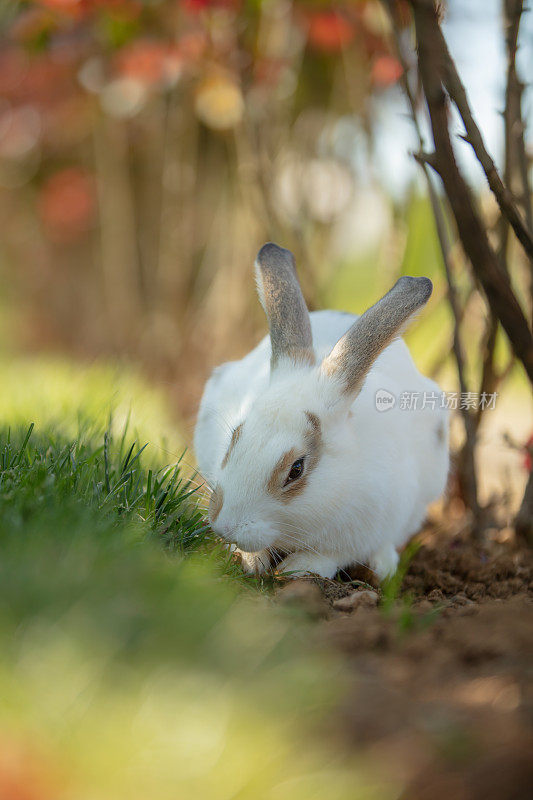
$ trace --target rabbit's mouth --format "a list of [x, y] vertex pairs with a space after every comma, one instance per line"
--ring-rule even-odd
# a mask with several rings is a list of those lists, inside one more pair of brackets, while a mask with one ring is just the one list
[[213, 526], [213, 531], [229, 542], [233, 543], [240, 549], [246, 552], [258, 552], [274, 544], [275, 540], [279, 537], [279, 531], [275, 530], [268, 525], [255, 522], [249, 523], [241, 523], [232, 526], [221, 524]]

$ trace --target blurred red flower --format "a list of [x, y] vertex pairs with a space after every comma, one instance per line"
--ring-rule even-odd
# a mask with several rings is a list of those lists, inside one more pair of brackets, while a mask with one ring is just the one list
[[47, 9], [63, 14], [63, 15], [77, 19], [85, 16], [90, 9], [90, 1], [86, 2], [83, 0], [36, 0], [36, 4], [43, 6]]
[[230, 10], [232, 9], [236, 10], [241, 4], [241, 0], [182, 0], [182, 6], [184, 10], [192, 14], [196, 14], [212, 8], [226, 8]]
[[57, 796], [59, 786], [56, 766], [48, 762], [31, 745], [16, 741], [14, 736], [3, 735], [0, 745], [0, 797], [4, 800], [49, 800]]
[[75, 8], [80, 8], [87, 4], [79, 0], [36, 0], [37, 4], [45, 6], [49, 8], [56, 9], [64, 11], [68, 11]]
[[386, 87], [395, 83], [402, 76], [403, 69], [399, 61], [394, 57], [390, 55], [381, 55], [374, 60], [371, 71], [371, 77], [375, 85], [382, 87]]
[[141, 13], [143, 9], [143, 4], [142, 0], [79, 0], [87, 6], [96, 9], [101, 9], [113, 16], [125, 19], [136, 19]]
[[12, 21], [9, 31], [10, 38], [14, 41], [30, 44], [37, 42], [42, 41], [57, 28], [57, 23], [56, 16], [43, 6], [39, 7], [33, 7], [22, 10]]
[[178, 51], [185, 64], [189, 65], [199, 61], [205, 53], [208, 45], [208, 39], [206, 33], [201, 30], [187, 32], [181, 36], [178, 42]]
[[42, 187], [38, 202], [40, 217], [50, 238], [63, 243], [72, 241], [87, 231], [94, 217], [96, 205], [96, 201], [93, 181], [89, 175], [81, 169], [74, 167], [64, 169], [51, 176]]
[[16, 90], [23, 80], [27, 70], [28, 60], [27, 55], [17, 48], [4, 46], [0, 52], [0, 94], [7, 95]]
[[312, 12], [307, 15], [307, 32], [309, 44], [316, 49], [325, 52], [333, 53], [338, 51], [345, 47], [353, 40], [355, 33], [355, 28], [354, 24], [338, 11], [332, 10], [328, 11]]
[[115, 15], [119, 15], [123, 17], [134, 18], [138, 16], [142, 8], [142, 3], [137, 0], [35, 0], [35, 3], [42, 6], [47, 9], [65, 17], [69, 17], [75, 19], [81, 19], [87, 17], [94, 12], [102, 10]]
[[287, 65], [287, 61], [285, 59], [277, 58], [260, 58], [262, 59], [257, 59], [254, 72], [257, 83], [269, 86], [275, 86], [279, 81], [280, 77]]
[[116, 61], [117, 70], [122, 76], [135, 79], [141, 82], [151, 85], [168, 81], [176, 77], [181, 67], [181, 56], [176, 46], [161, 42], [148, 40], [139, 40], [122, 49], [118, 55]]
[[14, 105], [31, 104], [41, 108], [50, 108], [59, 100], [76, 92], [78, 88], [74, 69], [75, 63], [69, 58], [53, 59], [46, 53], [26, 53], [22, 49], [6, 47], [3, 52], [0, 47], [0, 95]]

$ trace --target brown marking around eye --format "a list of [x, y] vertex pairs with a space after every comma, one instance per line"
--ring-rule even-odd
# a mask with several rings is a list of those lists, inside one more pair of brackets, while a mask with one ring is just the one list
[[305, 489], [309, 476], [318, 463], [322, 448], [322, 436], [320, 420], [316, 414], [306, 411], [306, 416], [311, 426], [305, 435], [306, 450], [305, 463], [305, 474], [300, 478], [284, 487], [283, 483], [287, 473], [294, 462], [298, 457], [298, 451], [294, 448], [284, 454], [276, 465], [268, 482], [268, 491], [284, 502], [288, 502], [298, 495]]
[[283, 502], [287, 503], [291, 500], [296, 496], [302, 493], [306, 487], [308, 479], [308, 472], [306, 471], [304, 475], [300, 478], [294, 481], [289, 484], [284, 488], [280, 498]]
[[307, 431], [305, 436], [308, 455], [307, 474], [309, 474], [310, 469], [314, 469], [321, 455], [323, 444], [321, 426], [320, 421], [317, 415], [310, 412], [306, 412], [306, 415], [311, 425], [311, 430]]
[[221, 464], [221, 468], [224, 468], [228, 462], [229, 458], [239, 439], [242, 433], [243, 423], [240, 423], [233, 431], [229, 446], [227, 451], [223, 459]]
[[219, 484], [213, 491], [210, 499], [209, 508], [209, 517], [211, 522], [215, 522], [219, 515], [223, 505], [223, 491]]
[[279, 492], [287, 473], [294, 462], [298, 457], [298, 451], [293, 448], [285, 453], [279, 460], [274, 468], [267, 485], [268, 491], [272, 494], [277, 495]]
[[[312, 435], [314, 442], [314, 446], [318, 447], [321, 440], [321, 426], [320, 421], [317, 415], [306, 410], [305, 414], [312, 427]], [[318, 442], [315, 441], [318, 436]]]

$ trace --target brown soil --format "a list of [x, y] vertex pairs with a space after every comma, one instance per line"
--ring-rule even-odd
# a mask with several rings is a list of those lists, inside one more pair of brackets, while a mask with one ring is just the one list
[[[527, 800], [533, 795], [533, 551], [515, 542], [510, 532], [490, 532], [482, 544], [474, 543], [468, 531], [445, 531], [427, 528], [420, 537], [422, 545], [410, 563], [398, 597], [379, 597], [369, 589], [371, 575], [355, 572], [350, 583], [313, 580], [291, 582], [280, 590], [280, 599], [301, 604], [318, 620], [317, 635], [322, 646], [340, 651], [348, 669], [350, 687], [331, 726], [350, 750], [364, 756], [364, 762], [378, 765], [380, 776], [392, 786], [392, 796], [409, 800]], [[366, 592], [366, 596], [352, 597], [354, 592]]]

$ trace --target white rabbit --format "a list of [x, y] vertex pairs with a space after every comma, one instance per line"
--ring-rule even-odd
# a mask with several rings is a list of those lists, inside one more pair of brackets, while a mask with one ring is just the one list
[[[381, 300], [359, 317], [336, 311], [308, 312], [298, 283], [292, 253], [269, 242], [260, 250], [255, 265], [259, 297], [268, 318], [270, 335], [243, 359], [217, 367], [205, 386], [195, 433], [195, 447], [199, 469], [213, 488], [208, 517], [214, 532], [243, 551], [243, 562], [249, 570], [267, 570], [273, 550], [286, 556], [277, 569], [297, 574], [314, 573], [331, 579], [339, 569], [358, 562], [369, 565], [381, 580], [395, 571], [398, 561], [397, 550], [420, 528], [428, 504], [443, 494], [449, 467], [447, 414], [438, 385], [419, 373], [404, 342], [398, 336], [431, 295], [432, 285], [428, 278], [402, 277]], [[401, 395], [416, 399], [417, 409], [404, 408]], [[380, 397], [390, 401], [385, 411], [377, 409]]]

